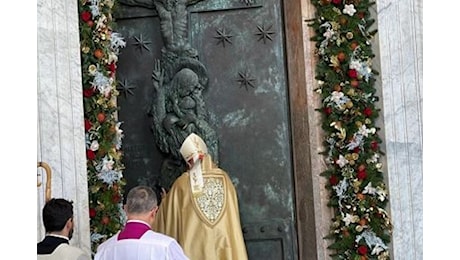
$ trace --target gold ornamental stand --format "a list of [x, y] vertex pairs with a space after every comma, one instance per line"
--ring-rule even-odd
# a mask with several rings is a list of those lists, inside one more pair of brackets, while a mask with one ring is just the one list
[[[46, 173], [46, 178], [45, 195], [45, 202], [48, 202], [51, 198], [51, 169], [49, 165], [47, 163], [43, 162], [38, 162], [37, 164], [37, 168], [40, 167], [44, 168]], [[37, 187], [40, 187], [42, 184], [43, 183], [37, 180]], [[37, 174], [37, 176], [40, 176], [40, 174]]]

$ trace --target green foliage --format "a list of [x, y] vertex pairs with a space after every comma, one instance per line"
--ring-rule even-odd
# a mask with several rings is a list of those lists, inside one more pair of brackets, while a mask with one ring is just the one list
[[122, 161], [121, 140], [123, 136], [121, 128], [121, 122], [117, 121], [116, 113], [118, 109], [116, 103], [117, 95], [115, 74], [118, 50], [122, 45], [112, 45], [114, 35], [113, 28], [115, 24], [112, 18], [113, 9], [116, 3], [112, 0], [98, 1], [92, 1], [80, 0], [78, 5], [80, 35], [82, 79], [83, 87], [84, 122], [86, 138], [87, 164], [90, 218], [91, 245], [92, 253], [96, 252], [97, 246], [118, 231], [124, 222], [124, 216], [121, 208], [122, 204], [123, 188], [126, 184], [122, 174], [124, 168]]
[[329, 247], [332, 259], [389, 259], [388, 245], [392, 228], [389, 216], [385, 211], [388, 197], [380, 160], [384, 154], [380, 149], [381, 140], [378, 134], [380, 129], [375, 126], [380, 110], [376, 105], [377, 100], [375, 84], [378, 73], [372, 66], [372, 60], [375, 56], [371, 44], [373, 37], [378, 31], [369, 29], [375, 21], [371, 16], [369, 8], [376, 3], [366, 0], [311, 0], [316, 9], [315, 18], [308, 21], [316, 34], [310, 39], [315, 42], [317, 59], [315, 78], [318, 84], [316, 91], [321, 97], [322, 106], [316, 110], [322, 114], [322, 128], [325, 133], [324, 150], [320, 154], [326, 157], [327, 168], [321, 175], [328, 179], [326, 187], [330, 193], [328, 205], [334, 209], [335, 214], [330, 229], [330, 233], [324, 238], [332, 241]]

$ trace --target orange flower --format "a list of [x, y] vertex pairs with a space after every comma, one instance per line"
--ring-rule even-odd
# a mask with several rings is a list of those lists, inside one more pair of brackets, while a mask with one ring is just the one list
[[94, 56], [98, 59], [102, 59], [100, 58], [104, 57], [104, 54], [102, 50], [100, 49], [96, 49], [93, 54], [94, 54]]

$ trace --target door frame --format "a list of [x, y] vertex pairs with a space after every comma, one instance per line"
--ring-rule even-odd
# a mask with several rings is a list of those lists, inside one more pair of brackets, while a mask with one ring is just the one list
[[316, 223], [314, 201], [313, 176], [312, 172], [310, 138], [308, 114], [308, 89], [306, 86], [306, 69], [304, 48], [302, 5], [300, 0], [283, 0], [284, 9], [283, 12], [284, 17], [285, 31], [286, 54], [290, 113], [291, 120], [292, 152], [293, 158], [295, 206], [298, 252], [299, 259], [310, 259], [314, 260], [318, 259], [317, 252]]

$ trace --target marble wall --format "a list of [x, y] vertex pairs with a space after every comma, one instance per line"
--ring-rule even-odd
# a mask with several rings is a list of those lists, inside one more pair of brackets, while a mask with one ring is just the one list
[[[71, 243], [90, 253], [90, 242], [87, 179], [83, 111], [78, 20], [77, 1], [43, 0], [38, 0], [37, 5], [37, 95], [38, 99], [37, 148], [37, 161], [43, 161], [51, 167], [52, 176], [51, 181], [51, 197], [60, 197], [74, 201], [75, 225], [75, 232]], [[44, 230], [41, 218], [41, 210], [44, 200], [43, 185], [37, 189], [37, 242], [44, 237]], [[40, 176], [37, 180], [47, 183], [43, 168], [38, 168], [37, 172]]]
[[423, 189], [422, 148], [423, 122], [422, 115], [423, 95], [422, 91], [423, 59], [422, 0], [377, 0], [377, 12], [380, 47], [380, 55], [383, 104], [386, 153], [391, 215], [394, 227], [393, 236], [393, 247], [394, 259], [412, 259], [417, 260], [423, 258]]

